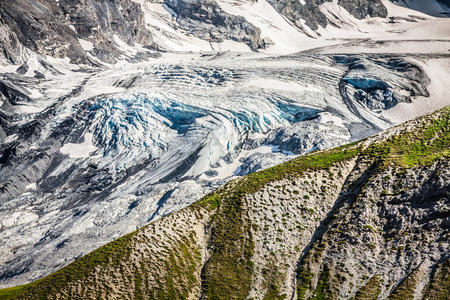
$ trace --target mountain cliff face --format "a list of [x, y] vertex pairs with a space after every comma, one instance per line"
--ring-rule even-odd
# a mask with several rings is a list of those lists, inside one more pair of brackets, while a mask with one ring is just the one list
[[260, 36], [261, 30], [249, 22], [242, 16], [235, 16], [227, 13], [213, 0], [204, 0], [200, 1], [192, 0], [167, 0], [163, 3], [171, 10], [180, 27], [190, 33], [202, 39], [221, 43], [225, 39], [246, 43], [252, 50], [264, 47]]
[[6, 37], [2, 39], [1, 49], [5, 60], [14, 63], [21, 63], [27, 57], [22, 55], [23, 48], [27, 48], [42, 55], [48, 55], [54, 57], [68, 57], [73, 63], [89, 63], [89, 58], [86, 54], [82, 44], [92, 44], [94, 56], [105, 62], [114, 62], [121, 54], [121, 50], [115, 41], [119, 39], [130, 46], [136, 42], [146, 46], [152, 46], [152, 38], [150, 32], [144, 27], [144, 17], [140, 5], [130, 0], [99, 1], [89, 0], [62, 0], [58, 1], [50, 0], [33, 1], [29, 0], [1, 0], [0, 5], [0, 28]]
[[450, 193], [449, 136], [450, 107], [434, 113], [409, 122], [362, 141], [330, 150], [309, 154], [269, 169], [234, 180], [189, 207], [169, 215], [98, 249], [51, 275], [28, 285], [0, 291], [1, 298], [33, 299], [39, 297], [54, 299], [74, 298], [93, 299], [103, 298], [114, 299], [132, 298], [171, 299], [248, 299], [446, 299], [449, 294], [449, 265], [448, 210]]
[[[378, 31], [388, 23], [394, 24], [406, 21], [412, 23], [428, 20], [422, 15], [396, 17], [397, 11], [391, 2], [378, 0], [280, 0], [237, 0], [116, 0], [112, 1], [82, 0], [42, 0], [38, 1], [24, 0], [0, 0], [0, 64], [21, 64], [27, 61], [33, 53], [56, 58], [69, 58], [72, 63], [95, 65], [105, 63], [113, 63], [130, 57], [125, 49], [129, 46], [138, 50], [131, 57], [135, 59], [150, 54], [149, 49], [177, 51], [195, 49], [208, 50], [222, 47], [229, 49], [239, 45], [239, 49], [258, 51], [271, 48], [279, 37], [275, 32], [280, 31], [282, 37], [285, 33], [280, 27], [289, 27], [293, 36], [284, 38], [277, 52], [283, 51], [284, 44], [295, 43], [308, 37], [303, 43], [316, 43], [316, 39], [327, 41], [322, 35], [324, 30], [331, 30], [349, 28], [361, 34], [360, 38], [365, 38], [364, 34]], [[431, 14], [446, 16], [449, 11], [448, 6], [433, 0]], [[428, 12], [426, 6], [407, 1], [399, 4]], [[367, 18], [375, 25], [369, 30], [360, 27]], [[399, 32], [404, 30], [395, 28], [385, 30], [389, 33]], [[186, 46], [183, 42], [190, 42], [195, 45]], [[391, 12], [387, 8], [389, 2]]]
[[[329, 2], [333, 2], [333, 0], [307, 0], [303, 1], [287, 0], [278, 1], [276, 0], [269, 0], [269, 3], [292, 22], [302, 29], [302, 21], [304, 21], [306, 26], [307, 26], [314, 30], [320, 29], [318, 26], [325, 27], [330, 23], [325, 14], [320, 9], [320, 5]], [[348, 11], [352, 15], [358, 19], [363, 19], [368, 16], [373, 17], [380, 17], [384, 18], [388, 16], [388, 12], [381, 0], [338, 0], [337, 4]]]

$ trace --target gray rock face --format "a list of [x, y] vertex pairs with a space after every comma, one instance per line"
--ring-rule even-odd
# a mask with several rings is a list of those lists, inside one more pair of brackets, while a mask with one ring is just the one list
[[12, 31], [10, 29], [4, 22], [0, 17], [0, 53], [3, 53], [0, 56], [0, 63], [6, 64], [9, 63], [18, 64], [22, 62], [21, 58], [24, 54], [24, 49], [17, 37], [17, 35]]
[[[320, 27], [318, 26], [326, 27], [329, 22], [324, 14], [320, 10], [320, 5], [326, 2], [333, 2], [330, 0], [305, 0], [303, 5], [300, 1], [294, 0], [267, 0], [278, 12], [282, 14], [293, 23], [301, 28], [302, 26], [299, 20], [305, 20], [305, 25], [316, 31]], [[368, 16], [373, 17], [386, 17], [388, 12], [386, 8], [380, 0], [339, 0], [338, 4], [344, 8], [357, 18], [362, 19]]]
[[81, 62], [85, 61], [84, 52], [80, 45], [75, 38], [75, 33], [70, 27], [57, 5], [55, 1], [16, 1], [1, 1], [0, 12], [0, 17], [11, 32], [15, 34], [22, 45], [38, 53], [58, 57], [69, 57], [75, 62]]
[[[123, 49], [117, 44], [114, 35], [130, 46], [136, 42], [148, 47], [159, 47], [153, 42], [151, 32], [146, 27], [142, 5], [131, 0], [96, 1], [92, 0], [63, 0], [59, 1], [49, 0], [36, 1], [28, 0], [0, 0], [0, 56], [3, 63], [19, 64], [26, 60], [26, 49], [45, 55], [70, 58], [73, 63], [89, 63], [90, 59], [88, 53], [104, 62], [113, 63], [123, 54]], [[271, 40], [262, 41], [260, 29], [242, 16], [230, 14], [223, 10], [215, 0], [162, 0], [157, 2], [164, 4], [166, 8], [176, 19], [176, 30], [181, 31], [207, 41], [216, 42], [231, 40], [247, 44], [253, 51], [270, 46]], [[308, 30], [304, 29], [305, 25], [313, 30], [327, 26], [330, 22], [321, 10], [321, 5], [332, 0], [307, 0], [303, 2], [290, 0], [267, 0], [273, 7], [296, 26], [308, 34]], [[387, 17], [387, 10], [380, 0], [371, 1], [363, 0], [340, 0], [339, 4], [357, 18], [362, 19], [368, 16], [375, 17]], [[93, 44], [92, 49], [84, 49], [79, 39], [87, 40]]]
[[359, 19], [363, 19], [368, 16], [373, 17], [380, 17], [384, 18], [387, 17], [388, 13], [387, 9], [381, 1], [382, 0], [339, 0], [338, 4], [344, 8], [354, 16]]
[[165, 4], [176, 14], [177, 21], [180, 27], [185, 30], [202, 39], [217, 42], [221, 42], [225, 39], [230, 39], [239, 42], [243, 42], [249, 46], [253, 51], [263, 47], [263, 43], [260, 36], [261, 32], [259, 28], [248, 22], [245, 18], [228, 14], [213, 0], [165, 0]]
[[70, 22], [75, 28], [77, 37], [88, 40], [93, 42], [95, 55], [103, 61], [114, 62], [116, 56], [120, 55], [120, 50], [113, 43], [112, 36], [116, 35], [130, 46], [137, 42], [145, 46], [152, 46], [152, 38], [150, 32], [145, 27], [143, 14], [140, 5], [130, 0], [99, 1], [85, 0], [75, 1], [67, 0], [63, 0], [58, 3], [64, 15], [68, 17]]
[[276, 0], [267, 0], [276, 10], [282, 14], [292, 22], [298, 26], [302, 27], [298, 20], [305, 19], [305, 24], [314, 30], [318, 29], [319, 25], [323, 27], [327, 26], [327, 21], [326, 17], [319, 9], [319, 5], [320, 5], [326, 2], [331, 2], [331, 0], [306, 0], [304, 5], [300, 1], [290, 0], [284, 0], [280, 1]]
[[1, 0], [0, 5], [0, 33], [0, 39], [5, 42], [1, 46], [4, 50], [6, 60], [12, 63], [20, 62], [20, 55], [15, 54], [21, 47], [18, 42], [25, 47], [40, 54], [49, 55], [55, 57], [69, 57], [73, 63], [84, 63], [88, 61], [84, 50], [79, 43], [78, 38], [86, 39], [94, 43], [93, 54], [103, 61], [114, 62], [116, 57], [120, 55], [118, 47], [114, 44], [113, 35], [117, 36], [130, 45], [136, 42], [149, 46], [151, 45], [151, 36], [144, 26], [143, 14], [139, 5], [129, 0], [102, 1], [84, 0], [71, 1], [63, 0], [58, 2], [50, 0], [37, 1], [25, 0], [17, 0], [9, 1]]

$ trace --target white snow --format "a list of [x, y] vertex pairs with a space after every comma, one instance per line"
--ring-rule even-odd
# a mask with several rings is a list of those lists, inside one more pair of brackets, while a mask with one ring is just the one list
[[419, 114], [427, 114], [445, 106], [450, 105], [449, 89], [450, 85], [450, 59], [432, 59], [425, 62], [418, 59], [410, 59], [411, 63], [417, 64], [424, 70], [431, 81], [430, 85], [427, 88], [430, 93], [430, 97], [416, 97], [412, 99], [412, 103], [400, 103], [389, 110], [383, 112], [383, 116], [395, 121], [397, 123], [405, 122], [414, 118]]
[[28, 184], [25, 188], [27, 190], [36, 190], [37, 186], [36, 183], [32, 183]]
[[129, 56], [133, 56], [139, 51], [134, 47], [129, 45], [123, 41], [122, 40], [118, 35], [113, 35], [113, 39], [114, 41], [118, 46], [120, 50], [124, 52], [124, 54]]
[[70, 158], [83, 158], [90, 157], [90, 154], [95, 151], [99, 149], [93, 145], [92, 140], [93, 136], [92, 133], [87, 132], [84, 136], [84, 142], [79, 144], [72, 143], [68, 143], [64, 145], [60, 148], [60, 152], [64, 154], [69, 155]]
[[314, 85], [310, 85], [300, 84], [297, 82], [285, 80], [279, 80], [267, 78], [259, 78], [250, 80], [246, 84], [246, 86], [251, 87], [262, 89], [279, 90], [283, 91], [302, 92], [307, 92], [305, 91], [314, 92], [321, 92], [321, 90]]
[[336, 126], [343, 127], [345, 128], [345, 124], [348, 123], [343, 120], [343, 119], [333, 115], [331, 113], [327, 112], [324, 112], [319, 114], [318, 122], [322, 124], [332, 124]]
[[230, 40], [224, 40], [224, 41], [220, 43], [216, 43], [212, 42], [210, 43], [212, 51], [230, 51], [247, 52], [251, 51], [250, 47], [248, 45], [234, 41]]
[[4, 143], [9, 143], [14, 141], [18, 139], [18, 135], [16, 134], [11, 135], [7, 136], [5, 140], [4, 139]]
[[92, 51], [94, 48], [94, 46], [92, 42], [82, 39], [78, 39], [80, 44], [85, 51]]
[[4, 216], [3, 220], [0, 220], [0, 228], [4, 229], [7, 227], [11, 227], [36, 221], [39, 217], [37, 214], [31, 212], [25, 211], [16, 211], [9, 215], [4, 215]]
[[44, 110], [45, 108], [45, 106], [39, 105], [29, 104], [25, 104], [23, 105], [17, 105], [13, 108], [17, 111], [16, 112], [24, 114], [31, 114], [38, 113]]

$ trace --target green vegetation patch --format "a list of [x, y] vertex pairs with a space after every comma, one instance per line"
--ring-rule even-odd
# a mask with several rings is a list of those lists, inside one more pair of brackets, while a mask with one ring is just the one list
[[446, 259], [445, 261], [441, 263], [434, 269], [429, 282], [425, 290], [424, 296], [423, 298], [427, 300], [446, 300], [450, 299], [450, 259]]
[[8, 299], [17, 297], [23, 294], [26, 289], [28, 285], [19, 285], [21, 286], [17, 286], [8, 288], [0, 289], [0, 299]]
[[415, 290], [416, 290], [418, 282], [417, 274], [417, 270], [409, 274], [394, 290], [388, 298], [390, 300], [395, 300], [414, 299]]
[[[155, 268], [149, 270], [157, 283], [155, 286], [153, 281], [152, 285], [147, 293], [149, 295], [144, 299], [159, 299], [163, 300], [168, 299], [188, 299], [196, 287], [200, 287], [199, 276], [199, 271], [201, 267], [201, 254], [194, 239], [194, 234], [190, 234], [190, 238], [184, 237], [173, 246], [170, 250], [165, 261], [163, 263], [164, 267], [161, 272], [155, 272]], [[138, 288], [143, 290], [146, 286], [141, 286]]]
[[307, 292], [312, 288], [312, 284], [313, 275], [309, 269], [306, 265], [301, 265], [298, 270], [297, 275], [297, 295], [299, 300], [303, 300], [306, 299]]
[[220, 206], [213, 215], [209, 224], [211, 232], [210, 247], [209, 246], [210, 257], [204, 268], [202, 280], [204, 297], [207, 299], [245, 299], [250, 290], [253, 276], [253, 265], [252, 258], [254, 249], [254, 245], [250, 228], [250, 221], [248, 220], [243, 207], [244, 198], [242, 193], [231, 193], [226, 195], [221, 199]]
[[426, 116], [420, 119], [418, 127], [413, 130], [401, 132], [400, 134], [392, 136], [383, 142], [374, 144], [364, 151], [362, 155], [368, 155], [382, 159], [387, 163], [392, 162], [401, 167], [411, 168], [412, 167], [429, 164], [442, 157], [449, 157], [450, 153], [450, 106], [439, 111], [434, 115]]
[[263, 286], [266, 290], [264, 295], [263, 300], [283, 300], [287, 298], [287, 294], [281, 294], [280, 287], [286, 279], [286, 275], [278, 271], [278, 268], [275, 266], [273, 257], [266, 262], [266, 267], [262, 270], [262, 274], [264, 278], [264, 282]]
[[28, 299], [45, 299], [49, 295], [57, 294], [75, 282], [84, 280], [91, 276], [94, 271], [96, 266], [115, 264], [128, 258], [131, 252], [131, 240], [138, 231], [134, 231], [111, 242], [103, 246], [84, 256], [63, 268], [52, 274], [29, 284], [19, 286], [0, 290], [0, 299], [11, 299], [15, 298]]
[[323, 269], [320, 275], [318, 283], [316, 288], [311, 299], [312, 300], [316, 300], [335, 299], [332, 295], [332, 293], [330, 285], [330, 270], [327, 265], [324, 265]]
[[371, 277], [365, 285], [358, 291], [353, 299], [356, 300], [377, 300], [380, 293], [381, 293], [382, 281], [380, 277], [381, 276], [376, 275], [372, 277]]

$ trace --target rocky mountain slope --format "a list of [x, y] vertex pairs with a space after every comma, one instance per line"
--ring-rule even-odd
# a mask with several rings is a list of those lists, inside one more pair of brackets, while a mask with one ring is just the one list
[[26, 48], [42, 55], [48, 55], [54, 57], [67, 57], [74, 63], [89, 63], [89, 57], [82, 46], [92, 45], [92, 54], [104, 62], [113, 62], [122, 52], [115, 40], [119, 39], [130, 46], [137, 42], [145, 46], [152, 46], [152, 40], [151, 34], [144, 26], [144, 15], [139, 5], [131, 0], [99, 1], [83, 0], [79, 1], [63, 0], [58, 1], [48, 0], [37, 1], [25, 0], [10, 1], [2, 0], [0, 4], [0, 29], [2, 33], [2, 55], [7, 62], [19, 63], [25, 58], [21, 54]]
[[[438, 40], [449, 38], [443, 33], [449, 26], [448, 20], [440, 20], [432, 16], [448, 16], [450, 9], [446, 0], [431, 0], [422, 5], [420, 1], [356, 0], [306, 0], [302, 1], [280, 0], [117, 0], [112, 1], [76, 0], [42, 0], [38, 1], [24, 0], [0, 0], [0, 64], [26, 64], [33, 55], [67, 58], [74, 64], [102, 65], [126, 59], [138, 59], [153, 54], [153, 50], [176, 51], [199, 50], [229, 50], [258, 51], [284, 54], [316, 47], [335, 44], [348, 39], [403, 40]], [[421, 33], [421, 28], [427, 28], [438, 21], [442, 30], [424, 30], [426, 34]], [[133, 48], [131, 55], [127, 48]]]
[[51, 299], [77, 298], [90, 299], [150, 298], [155, 299], [287, 299], [447, 299], [449, 294], [449, 232], [448, 215], [450, 191], [449, 155], [450, 143], [450, 106], [434, 113], [406, 123], [362, 141], [330, 150], [308, 154], [272, 168], [231, 181], [194, 204], [116, 240], [79, 259], [56, 273], [30, 284], [0, 291], [1, 298], [33, 299], [40, 297]]

